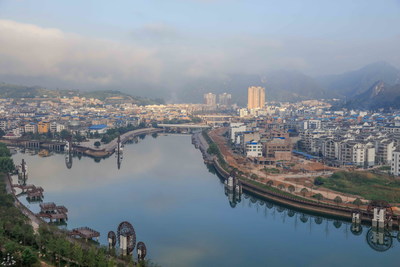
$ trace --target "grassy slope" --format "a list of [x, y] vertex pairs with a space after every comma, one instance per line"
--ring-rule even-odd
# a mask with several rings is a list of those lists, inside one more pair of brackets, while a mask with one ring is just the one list
[[366, 172], [338, 172], [327, 178], [323, 178], [324, 183], [322, 186], [336, 191], [358, 195], [371, 200], [385, 200], [389, 202], [393, 202], [400, 203], [400, 181], [386, 175], [378, 175]]

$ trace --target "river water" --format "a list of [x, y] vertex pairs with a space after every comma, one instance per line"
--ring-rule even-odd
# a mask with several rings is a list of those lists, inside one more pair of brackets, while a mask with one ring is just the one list
[[[204, 165], [200, 151], [195, 149], [191, 142], [190, 136], [176, 135], [160, 135], [156, 138], [149, 135], [137, 143], [125, 144], [122, 165], [117, 169], [117, 160], [114, 156], [98, 162], [86, 157], [74, 157], [72, 167], [67, 169], [64, 154], [55, 154], [44, 158], [26, 153], [19, 152], [13, 156], [16, 165], [24, 158], [29, 168], [29, 183], [44, 187], [44, 202], [54, 202], [59, 205], [65, 205], [69, 210], [68, 229], [87, 226], [101, 232], [100, 243], [105, 245], [107, 241], [107, 233], [112, 230], [116, 232], [118, 224], [123, 221], [130, 221], [135, 229], [138, 241], [145, 241], [148, 251], [148, 257], [162, 266], [399, 266], [400, 243], [397, 239], [397, 232], [385, 233], [382, 245], [373, 240], [380, 235], [364, 226], [361, 234], [357, 235], [353, 234], [349, 223], [317, 217], [287, 209], [245, 194], [242, 195], [240, 201], [229, 200], [229, 196], [219, 178]], [[35, 212], [39, 212], [38, 204], [28, 203], [22, 195], [20, 199]]]

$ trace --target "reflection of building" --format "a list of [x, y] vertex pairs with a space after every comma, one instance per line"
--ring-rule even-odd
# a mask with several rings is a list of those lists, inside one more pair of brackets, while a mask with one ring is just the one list
[[65, 162], [68, 169], [71, 169], [73, 163], [72, 154], [72, 141], [69, 137], [64, 148], [65, 153]]
[[389, 231], [385, 230], [379, 230], [372, 228], [367, 232], [367, 234], [366, 239], [368, 244], [373, 250], [377, 251], [382, 252], [386, 251], [392, 247], [393, 243], [393, 239], [392, 235]]
[[203, 95], [204, 100], [204, 104], [211, 106], [215, 106], [216, 104], [216, 95], [211, 93], [208, 93]]
[[265, 104], [265, 88], [261, 87], [252, 86], [248, 88], [248, 103], [247, 108], [250, 109], [256, 109], [263, 108]]
[[120, 136], [118, 136], [117, 148], [116, 149], [117, 165], [118, 169], [120, 169], [123, 157], [123, 147], [122, 143], [120, 139]]
[[228, 196], [229, 202], [231, 207], [233, 208], [237, 205], [236, 204], [241, 202], [242, 188], [242, 186], [240, 182], [237, 178], [233, 177], [230, 176], [229, 178], [225, 180], [224, 185], [225, 191], [225, 195]]

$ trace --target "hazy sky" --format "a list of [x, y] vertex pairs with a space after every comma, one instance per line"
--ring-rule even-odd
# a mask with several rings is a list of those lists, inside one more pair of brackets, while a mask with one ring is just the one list
[[64, 1], [48, 0], [0, 0], [0, 79], [17, 79], [21, 76], [21, 81], [50, 86], [75, 86], [79, 89], [96, 87], [113, 89], [126, 88], [130, 85], [170, 90], [190, 79], [236, 73], [261, 74], [270, 70], [285, 69], [298, 70], [312, 76], [335, 73], [356, 69], [371, 62], [384, 60], [400, 68], [400, 0], [394, 0], [310, 0], [306, 1], [228, 0], [112, 0], [68, 0]]

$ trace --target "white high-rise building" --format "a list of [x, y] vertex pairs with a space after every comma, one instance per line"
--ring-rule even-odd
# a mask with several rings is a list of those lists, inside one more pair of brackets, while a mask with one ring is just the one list
[[232, 95], [227, 93], [222, 93], [224, 94], [219, 94], [218, 99], [218, 104], [222, 105], [223, 106], [230, 106], [231, 104]]
[[216, 104], [216, 95], [212, 93], [208, 93], [203, 95], [204, 100], [204, 104], [211, 106], [215, 106]]
[[400, 149], [396, 149], [392, 154], [391, 171], [392, 174], [396, 176], [399, 176], [400, 174]]

